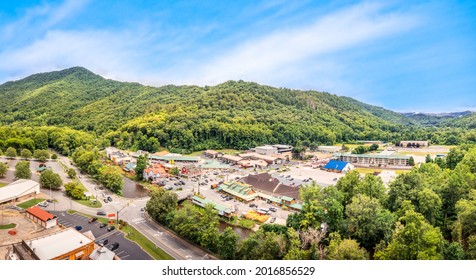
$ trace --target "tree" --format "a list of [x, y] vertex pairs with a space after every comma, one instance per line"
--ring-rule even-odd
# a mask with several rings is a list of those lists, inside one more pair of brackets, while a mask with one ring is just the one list
[[16, 179], [31, 179], [30, 161], [21, 161], [16, 164], [14, 174]]
[[415, 205], [417, 205], [418, 198], [418, 194], [423, 188], [423, 182], [420, 174], [413, 170], [410, 172], [399, 175], [396, 179], [389, 184], [389, 188], [387, 204], [387, 208], [392, 211], [396, 211], [400, 208], [401, 204], [404, 200], [409, 200]]
[[425, 159], [425, 163], [429, 163], [433, 162], [432, 158], [431, 158], [430, 154], [427, 154]]
[[71, 197], [74, 199], [82, 199], [84, 195], [84, 191], [83, 188], [76, 183], [72, 182], [70, 182], [64, 185], [66, 193]]
[[177, 208], [178, 201], [177, 198], [177, 194], [173, 192], [168, 192], [161, 188], [160, 189], [152, 191], [150, 195], [150, 200], [147, 202], [146, 207], [148, 213], [150, 217], [162, 224], [167, 225], [166, 220], [167, 214], [173, 211]]
[[386, 260], [435, 260], [442, 259], [443, 244], [444, 240], [439, 228], [435, 228], [425, 221], [423, 215], [412, 210], [408, 210], [403, 217], [400, 218], [393, 233], [392, 240], [386, 248], [380, 249], [374, 255], [375, 259]]
[[46, 150], [35, 150], [33, 154], [33, 157], [40, 161], [46, 161], [50, 156], [49, 157], [49, 152]]
[[41, 187], [47, 188], [58, 189], [60, 188], [63, 183], [61, 178], [59, 174], [55, 173], [51, 170], [46, 169], [48, 170], [43, 171], [40, 176], [40, 181]]
[[359, 188], [360, 180], [360, 175], [358, 171], [357, 170], [353, 170], [349, 172], [345, 175], [345, 176], [339, 179], [336, 185], [337, 189], [343, 193], [344, 197], [344, 205], [347, 205], [351, 200], [355, 193], [355, 188]]
[[218, 242], [220, 233], [219, 234], [218, 227], [219, 222], [218, 217], [218, 211], [214, 209], [214, 205], [209, 203], [210, 204], [206, 204], [204, 209], [201, 209], [200, 226], [200, 233], [198, 239], [199, 244], [204, 247], [212, 251], [217, 251]]
[[32, 156], [32, 152], [28, 149], [22, 149], [20, 155], [22, 158], [27, 159], [31, 158]]
[[287, 228], [286, 237], [287, 235], [287, 244], [288, 244], [287, 248], [287, 252], [283, 259], [286, 260], [300, 260], [304, 259], [303, 252], [301, 249], [301, 243], [299, 238], [299, 234], [292, 228]]
[[469, 260], [476, 260], [476, 235], [470, 235], [468, 239], [466, 253], [466, 258]]
[[369, 256], [368, 252], [363, 248], [360, 247], [357, 241], [350, 239], [346, 239], [342, 240], [340, 235], [336, 232], [330, 234], [329, 238], [331, 240], [325, 251], [326, 259], [333, 260], [368, 260]]
[[363, 194], [369, 197], [374, 198], [375, 198], [381, 202], [382, 204], [386, 202], [386, 189], [384, 184], [381, 178], [373, 175], [374, 174], [366, 174], [364, 178], [355, 188], [355, 194]]
[[76, 172], [74, 168], [69, 168], [67, 172], [68, 176], [72, 179], [74, 179], [76, 176]]
[[124, 185], [124, 183], [123, 179], [121, 175], [114, 167], [110, 166], [104, 166], [99, 169], [99, 182], [112, 191], [112, 192], [120, 194]]
[[6, 151], [5, 152], [5, 156], [8, 158], [15, 158], [17, 155], [17, 151], [16, 149], [12, 147], [8, 147]]
[[431, 225], [439, 225], [439, 222], [441, 222], [442, 216], [441, 209], [442, 205], [442, 201], [439, 195], [432, 190], [428, 188], [424, 188], [424, 189], [420, 191], [417, 195], [418, 206], [417, 207], [417, 211], [422, 214]]
[[351, 237], [354, 238], [367, 249], [370, 250], [382, 240], [389, 240], [391, 235], [394, 218], [392, 214], [381, 206], [377, 199], [362, 195], [359, 194], [355, 196], [350, 204], [346, 206], [346, 211], [348, 227], [348, 231]]
[[143, 173], [146, 168], [147, 168], [148, 160], [148, 156], [146, 155], [140, 155], [137, 160], [135, 171], [135, 173], [136, 179], [141, 180], [143, 180]]
[[178, 167], [176, 166], [175, 166], [172, 168], [171, 169], [169, 173], [174, 176], [178, 176], [180, 173], [180, 171]]
[[415, 166], [415, 162], [413, 157], [411, 156], [408, 161], [408, 165], [411, 166]]
[[446, 166], [451, 169], [455, 169], [459, 162], [464, 158], [465, 152], [461, 149], [458, 147], [456, 148], [451, 148], [449, 152], [446, 157]]
[[463, 239], [467, 239], [471, 235], [476, 234], [476, 190], [471, 190], [470, 192], [469, 199], [462, 199], [456, 203], [456, 211], [458, 220], [461, 224], [461, 231]]
[[228, 260], [232, 260], [236, 259], [237, 251], [237, 244], [239, 239], [239, 235], [235, 232], [233, 230], [231, 227], [227, 227], [220, 236], [218, 241], [217, 250], [218, 254], [224, 259]]
[[8, 170], [8, 165], [6, 163], [0, 162], [0, 178], [2, 178], [7, 174]]
[[51, 155], [51, 159], [56, 160], [58, 157], [56, 153], [54, 153]]
[[463, 248], [460, 243], [456, 242], [445, 242], [443, 253], [443, 258], [446, 260], [465, 260], [466, 258], [466, 254]]

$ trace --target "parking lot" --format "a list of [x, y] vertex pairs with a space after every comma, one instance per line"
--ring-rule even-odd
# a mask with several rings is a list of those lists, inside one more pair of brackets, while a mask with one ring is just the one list
[[119, 247], [114, 251], [117, 256], [124, 260], [152, 260], [152, 257], [144, 251], [135, 243], [125, 238], [124, 233], [116, 229], [109, 232], [107, 231], [107, 227], [100, 228], [101, 223], [97, 222], [89, 223], [90, 218], [76, 213], [74, 214], [69, 214], [66, 212], [50, 211], [59, 218], [57, 222], [67, 227], [71, 227], [82, 226], [80, 232], [85, 232], [91, 230], [96, 240], [107, 239], [108, 241], [107, 248], [111, 249], [113, 242], [119, 242]]

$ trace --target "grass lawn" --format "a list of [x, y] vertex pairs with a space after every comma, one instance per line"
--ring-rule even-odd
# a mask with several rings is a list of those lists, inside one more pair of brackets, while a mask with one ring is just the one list
[[1, 183], [0, 181], [0, 188], [5, 186], [8, 184], [6, 183]]
[[44, 201], [46, 199], [33, 199], [26, 201], [16, 205], [21, 208], [26, 209], [38, 204], [39, 203]]
[[373, 174], [375, 172], [382, 172], [382, 169], [366, 168], [355, 168], [359, 173], [364, 174]]
[[122, 231], [127, 234], [126, 235], [126, 239], [127, 238], [136, 243], [144, 250], [150, 254], [154, 259], [159, 260], [173, 260], [173, 258], [161, 249], [159, 248], [152, 242], [144, 236], [134, 228], [132, 226], [128, 225], [129, 226], [122, 227], [121, 230]]
[[102, 206], [101, 202], [98, 199], [96, 203], [97, 204], [93, 204], [93, 200], [89, 200], [83, 199], [81, 200], [74, 200], [74, 201], [79, 203], [85, 206], [93, 208], [101, 208]]
[[15, 228], [16, 226], [16, 224], [12, 223], [11, 224], [1, 225], [0, 226], [0, 230], [4, 229], [8, 229]]
[[410, 172], [412, 170], [397, 170], [394, 172], [398, 175]]

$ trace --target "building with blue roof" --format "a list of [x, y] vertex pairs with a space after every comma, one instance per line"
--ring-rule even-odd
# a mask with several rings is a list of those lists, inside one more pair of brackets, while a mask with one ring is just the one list
[[323, 168], [324, 170], [341, 173], [345, 173], [349, 171], [350, 170], [354, 169], [354, 166], [348, 162], [335, 160], [330, 160]]

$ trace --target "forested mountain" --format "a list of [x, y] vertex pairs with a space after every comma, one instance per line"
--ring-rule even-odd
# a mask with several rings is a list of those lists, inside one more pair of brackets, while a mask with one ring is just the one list
[[[161, 146], [191, 150], [228, 147], [233, 148], [246, 148], [265, 143], [286, 143], [295, 145], [301, 143], [330, 144], [364, 139], [375, 140], [396, 141], [405, 138], [431, 139], [434, 143], [445, 143], [447, 134], [429, 129], [421, 129], [416, 122], [399, 113], [363, 103], [353, 99], [315, 91], [301, 91], [260, 85], [255, 83], [239, 81], [229, 81], [216, 86], [173, 86], [151, 87], [133, 83], [126, 83], [105, 79], [81, 67], [75, 67], [66, 70], [32, 75], [26, 78], [0, 85], [0, 101], [1, 107], [0, 124], [26, 126], [66, 126], [104, 136], [113, 144], [125, 148], [133, 147], [152, 151]], [[464, 135], [457, 139], [466, 139]]]

